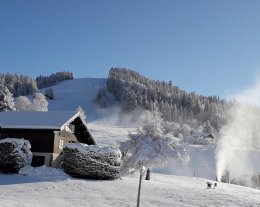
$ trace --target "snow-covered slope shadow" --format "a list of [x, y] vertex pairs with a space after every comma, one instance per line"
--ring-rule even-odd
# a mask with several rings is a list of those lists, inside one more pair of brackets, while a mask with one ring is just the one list
[[19, 175], [18, 174], [16, 175], [0, 174], [0, 185], [10, 185], [17, 184], [32, 183], [41, 182], [41, 180], [38, 180], [38, 179], [27, 176]]
[[36, 168], [29, 166], [28, 166], [23, 168], [23, 169], [18, 172], [21, 174], [12, 174], [14, 175], [8, 174], [0, 174], [0, 185], [10, 185], [17, 184], [32, 183], [43, 182], [50, 181], [48, 182], [67, 180], [72, 178], [63, 171], [64, 170], [49, 167], [45, 166], [38, 167]]

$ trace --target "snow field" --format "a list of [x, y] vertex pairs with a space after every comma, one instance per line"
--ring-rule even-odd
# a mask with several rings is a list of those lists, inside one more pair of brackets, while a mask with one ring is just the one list
[[[132, 177], [127, 177], [114, 181], [99, 181], [89, 180], [69, 179], [53, 182], [35, 182], [31, 183], [28, 180], [21, 184], [0, 185], [0, 206], [9, 207], [19, 207], [23, 206], [30, 207], [42, 207], [46, 206], [65, 207], [73, 206], [78, 207], [86, 206], [87, 207], [104, 207], [108, 206], [119, 207], [131, 207], [136, 206], [137, 193], [139, 177], [140, 176], [136, 175]], [[189, 207], [193, 206], [202, 207], [213, 207], [232, 206], [255, 207], [260, 206], [260, 200], [259, 191], [252, 189], [234, 185], [222, 183], [218, 183], [217, 189], [207, 189], [206, 184], [207, 180], [203, 179], [152, 173], [150, 181], [142, 181], [141, 201], [140, 206], [150, 207], [154, 206], [167, 207], [171, 206], [180, 207]], [[17, 176], [7, 175], [0, 175], [0, 182], [4, 179], [11, 182], [12, 179]], [[22, 180], [27, 176], [18, 176]]]

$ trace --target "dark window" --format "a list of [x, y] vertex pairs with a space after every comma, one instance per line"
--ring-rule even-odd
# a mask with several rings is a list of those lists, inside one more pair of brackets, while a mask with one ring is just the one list
[[45, 156], [33, 156], [32, 160], [32, 164], [30, 164], [34, 167], [36, 167], [44, 165]]

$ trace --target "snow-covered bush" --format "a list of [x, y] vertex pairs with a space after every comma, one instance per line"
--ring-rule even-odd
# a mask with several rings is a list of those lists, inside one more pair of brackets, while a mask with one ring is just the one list
[[199, 145], [212, 145], [216, 144], [216, 139], [211, 137], [205, 137], [201, 136], [197, 137], [192, 136], [194, 137], [190, 137], [190, 139], [188, 143], [190, 144]]
[[110, 179], [108, 180], [117, 179], [119, 176], [120, 170], [122, 162], [121, 159], [121, 153], [119, 149], [108, 147], [102, 147], [94, 145], [88, 145], [80, 143], [75, 143], [71, 144], [67, 144], [63, 150], [64, 158], [62, 166], [63, 166], [65, 172], [74, 177], [88, 178], [93, 179]]
[[32, 111], [32, 104], [30, 100], [25, 96], [20, 96], [16, 98], [15, 101], [15, 107], [17, 111]]
[[45, 92], [45, 97], [52, 100], [54, 99], [54, 92], [53, 88], [47, 88]]
[[1, 159], [0, 166], [0, 171], [6, 172], [9, 173], [16, 173], [22, 168], [27, 165], [30, 165], [32, 161], [32, 154], [30, 150], [31, 146], [29, 142], [29, 141], [23, 139], [11, 138], [7, 138], [0, 140], [0, 161]]
[[187, 130], [185, 135], [185, 131], [184, 129], [183, 137], [183, 141], [190, 144], [199, 145], [203, 145], [216, 144], [217, 139], [216, 138], [215, 131], [208, 131], [210, 132], [205, 131], [205, 130], [204, 126], [197, 126], [199, 127], [192, 129], [191, 127], [190, 129], [190, 133], [187, 133]]
[[164, 128], [164, 132], [167, 133], [171, 134], [174, 136], [179, 138], [181, 143], [186, 143], [198, 145], [202, 145], [215, 144], [217, 140], [217, 138], [216, 131], [209, 127], [209, 123], [201, 125], [201, 126], [196, 123], [198, 121], [194, 120], [189, 124], [185, 123], [184, 122], [181, 126], [179, 123], [171, 122], [162, 122]]
[[176, 134], [177, 135], [181, 129], [181, 125], [179, 123], [166, 121], [167, 122], [163, 122], [164, 131], [167, 133], [172, 133], [174, 135]]
[[161, 114], [157, 111], [153, 111], [151, 112], [147, 110], [143, 112], [143, 113], [140, 117], [140, 119], [137, 124], [138, 130], [140, 134], [143, 134], [148, 135], [152, 137], [155, 137], [163, 133], [163, 124], [162, 126], [163, 119], [161, 118]]
[[32, 100], [31, 100], [24, 96], [20, 96], [16, 98], [15, 102], [15, 106], [17, 111], [48, 111], [48, 102], [43, 94], [39, 93], [35, 93], [34, 95], [34, 99]]
[[184, 148], [180, 143], [180, 139], [173, 136], [172, 134], [163, 132], [162, 121], [160, 114], [157, 112], [153, 112], [145, 111], [141, 119], [138, 124], [138, 130], [137, 134], [130, 134], [129, 137], [131, 139], [121, 144], [120, 150], [121, 150], [124, 156], [123, 159], [122, 174], [126, 174], [140, 169], [142, 166], [149, 167], [165, 163], [168, 159], [172, 158], [182, 160], [188, 160], [189, 158]]

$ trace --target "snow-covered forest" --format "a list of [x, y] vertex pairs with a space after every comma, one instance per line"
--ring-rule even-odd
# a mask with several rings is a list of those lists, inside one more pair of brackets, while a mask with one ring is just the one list
[[[30, 77], [22, 75], [14, 74], [0, 74], [0, 111], [7, 111], [11, 110], [12, 111], [16, 110], [21, 111], [48, 111], [48, 102], [45, 98], [54, 99], [54, 92], [52, 88], [46, 88], [45, 95], [41, 94], [38, 88], [48, 87], [56, 84], [64, 80], [68, 80], [73, 79], [73, 73], [68, 71], [63, 71], [52, 74], [48, 76], [40, 76], [36, 78], [36, 80]], [[25, 96], [32, 95], [34, 99], [30, 100], [31, 99]], [[16, 97], [15, 99], [12, 97]]]
[[37, 77], [36, 76], [37, 87], [40, 89], [52, 86], [60, 82], [65, 80], [69, 80], [73, 79], [73, 73], [69, 71], [63, 71], [61, 72], [57, 72], [52, 74], [48, 76], [45, 76], [41, 75]]
[[[163, 120], [170, 122], [174, 122], [182, 125], [184, 124], [188, 125], [192, 128], [202, 127], [207, 125], [209, 129], [218, 132], [222, 126], [226, 124], [229, 118], [228, 109], [232, 107], [233, 103], [223, 100], [216, 96], [205, 96], [199, 95], [194, 92], [186, 92], [171, 82], [167, 82], [149, 79], [132, 70], [128, 70], [123, 68], [112, 68], [109, 73], [106, 87], [101, 89], [97, 95], [96, 101], [98, 102], [101, 107], [108, 107], [111, 103], [111, 98], [118, 102], [123, 111], [130, 112], [139, 107], [152, 111], [156, 110], [162, 113]], [[192, 134], [192, 129], [190, 131]]]
[[48, 76], [45, 76], [41, 75], [34, 79], [28, 76], [15, 74], [5, 73], [7, 74], [0, 74], [0, 84], [5, 85], [8, 89], [13, 95], [15, 97], [21, 96], [30, 95], [36, 92], [39, 92], [39, 89], [46, 87], [52, 86], [64, 80], [68, 80], [73, 79], [73, 73], [69, 71], [64, 71], [60, 72], [54, 73]]
[[7, 74], [0, 74], [0, 84], [5, 85], [8, 89], [13, 95], [15, 97], [23, 95], [29, 95], [33, 93], [38, 91], [37, 85], [35, 80], [32, 78], [27, 76], [15, 74], [5, 73]]

